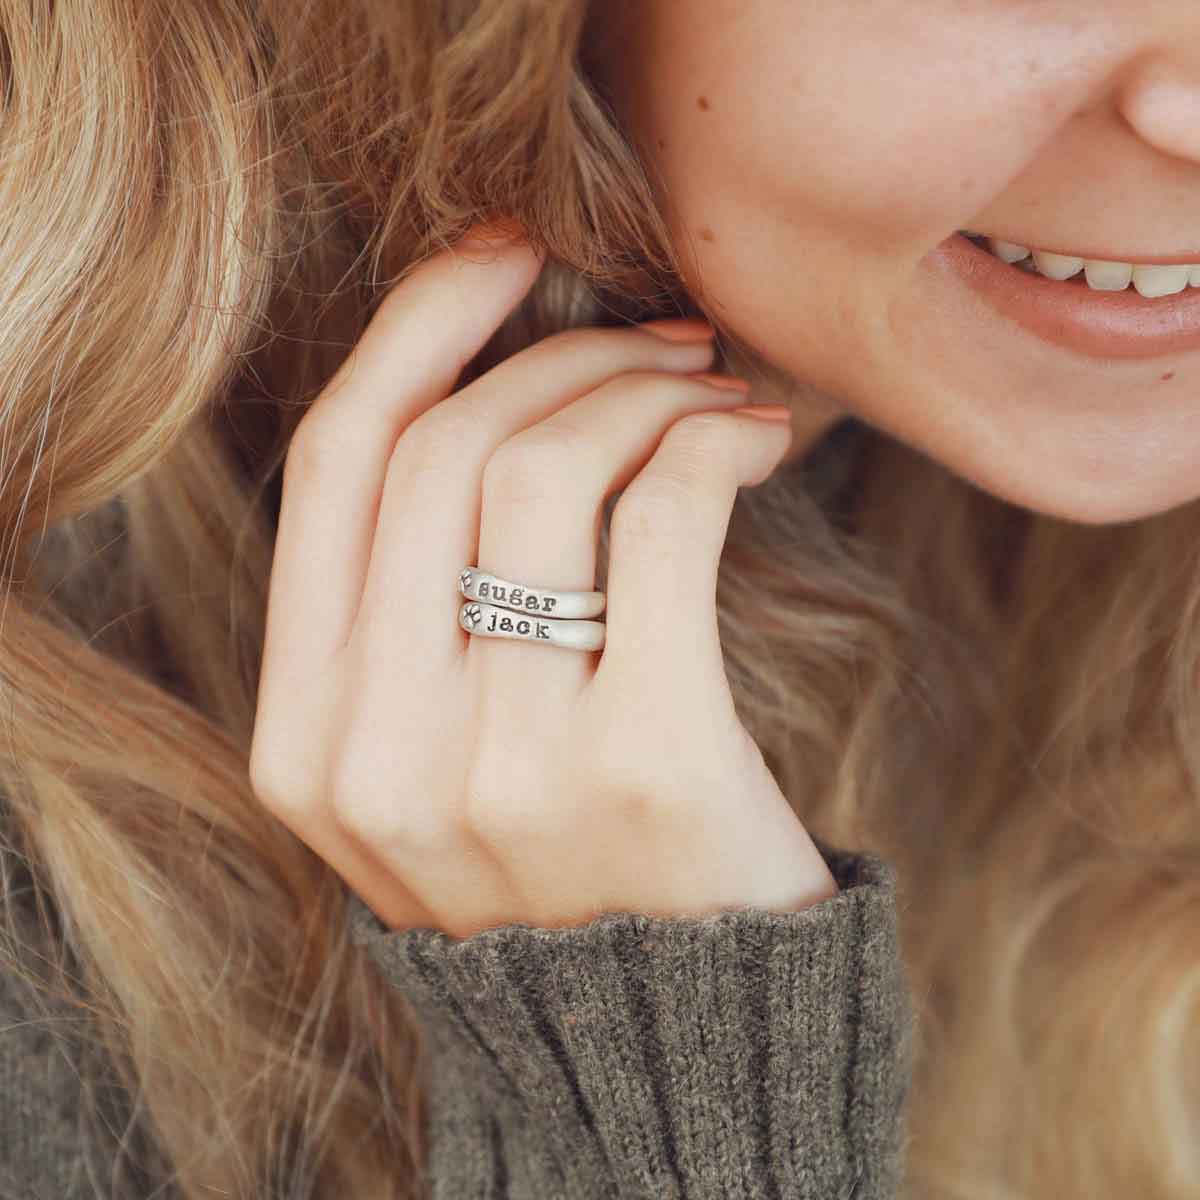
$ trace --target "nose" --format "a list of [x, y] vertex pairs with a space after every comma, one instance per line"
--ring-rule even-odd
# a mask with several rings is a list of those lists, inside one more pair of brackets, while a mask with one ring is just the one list
[[[1121, 115], [1143, 140], [1165, 154], [1200, 163], [1200, 18], [1191, 18], [1185, 31], [1178, 31], [1173, 47], [1142, 56], [1127, 73], [1116, 98]], [[1181, 0], [1190, 6], [1196, 0]]]

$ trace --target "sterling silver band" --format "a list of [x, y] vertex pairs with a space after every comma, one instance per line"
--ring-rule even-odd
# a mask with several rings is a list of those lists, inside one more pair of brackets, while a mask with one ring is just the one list
[[606, 627], [602, 622], [577, 619], [556, 619], [506, 608], [474, 600], [470, 600], [459, 608], [459, 625], [474, 636], [497, 637], [536, 642], [587, 651], [602, 650], [605, 643]]
[[477, 566], [467, 566], [459, 576], [459, 591], [469, 599], [520, 611], [530, 616], [553, 617], [561, 620], [587, 618], [600, 615], [605, 609], [605, 594], [600, 591], [559, 591], [516, 584], [482, 571]]

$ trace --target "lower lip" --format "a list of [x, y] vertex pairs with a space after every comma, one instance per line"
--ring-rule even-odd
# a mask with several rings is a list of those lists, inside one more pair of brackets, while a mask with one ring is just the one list
[[1098, 292], [1081, 283], [1060, 282], [1026, 272], [1004, 262], [957, 233], [939, 245], [931, 255], [939, 267], [955, 274], [999, 313], [1011, 319], [1041, 339], [1096, 358], [1148, 358], [1200, 349], [1200, 288], [1188, 288], [1174, 295], [1149, 300], [1131, 288], [1121, 292]]

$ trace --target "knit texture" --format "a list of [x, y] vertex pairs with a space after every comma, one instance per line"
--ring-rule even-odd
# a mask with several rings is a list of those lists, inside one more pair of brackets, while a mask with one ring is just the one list
[[30, 1000], [13, 971], [0, 971], [0, 1196], [5, 1200], [72, 1200], [93, 1194], [86, 1186], [79, 1154], [78, 1103], [79, 1082], [52, 1028], [25, 1018]]
[[[559, 1200], [654, 1197], [875, 1200], [897, 1196], [903, 1169], [903, 1108], [911, 1071], [911, 1007], [897, 946], [894, 873], [881, 859], [821, 849], [842, 892], [800, 913], [779, 914], [749, 908], [696, 919], [607, 913], [582, 926], [549, 930], [514, 923], [457, 940], [431, 929], [392, 931], [351, 891], [350, 935], [415, 1007], [434, 1049], [426, 1060], [430, 1155], [426, 1185], [431, 1200]], [[129, 1098], [84, 1090], [82, 1064], [95, 1054], [76, 1011], [55, 1016], [31, 1009], [27, 989], [0, 959], [0, 1200], [174, 1197], [171, 1182], [152, 1169], [152, 1149], [128, 1142]]]
[[[20, 857], [3, 854], [0, 873], [12, 899], [13, 940], [0, 936], [0, 1200], [141, 1200], [153, 1194], [157, 1200], [174, 1200], [178, 1192], [166, 1181], [160, 1153], [133, 1119], [133, 1106], [83, 1008], [45, 994], [22, 977], [28, 972], [44, 986], [50, 982], [45, 965], [50, 952], [32, 909], [28, 876]], [[68, 973], [78, 975], [78, 964], [67, 955]]]
[[598, 1200], [621, 1198], [876, 1200], [897, 1195], [903, 1171], [904, 1107], [911, 1071], [912, 1009], [898, 950], [894, 872], [879, 858], [821, 849], [842, 892], [801, 912], [731, 910], [703, 918], [607, 913], [582, 926], [547, 929], [516, 923], [455, 939], [433, 929], [391, 930], [351, 892], [351, 931], [391, 985], [406, 993], [429, 1036], [429, 1193], [433, 1200], [506, 1197], [517, 1200]]

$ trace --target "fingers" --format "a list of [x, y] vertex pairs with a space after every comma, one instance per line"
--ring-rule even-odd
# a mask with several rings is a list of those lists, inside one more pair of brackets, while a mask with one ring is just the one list
[[666, 687], [670, 695], [728, 696], [728, 685], [716, 622], [715, 598], [718, 568], [738, 487], [761, 484], [776, 468], [791, 443], [791, 422], [776, 423], [737, 413], [706, 412], [682, 418], [669, 428], [649, 462], [618, 499], [610, 521], [607, 587], [607, 641], [592, 687], [602, 688], [610, 677], [624, 690], [652, 696]]
[[401, 430], [450, 391], [465, 363], [473, 357], [534, 282], [541, 263], [526, 243], [502, 244], [485, 250], [482, 243], [467, 241], [425, 262], [384, 298], [356, 346], [300, 422], [292, 440], [284, 468], [282, 500], [270, 585], [263, 669], [264, 686], [290, 689], [317, 675], [346, 640], [360, 599], [389, 457]]
[[343, 822], [331, 797], [324, 795], [311, 758], [297, 752], [295, 739], [279, 742], [256, 726], [249, 772], [251, 786], [257, 800], [336, 871], [349, 887], [368, 903], [391, 928], [436, 927], [437, 919], [371, 848], [370, 839], [364, 840]]
[[258, 799], [319, 854], [393, 927], [433, 925], [436, 920], [384, 865], [378, 854], [341, 819], [334, 800], [323, 792], [320, 753], [330, 740], [329, 692], [336, 678], [330, 662], [345, 641], [361, 596], [388, 459], [401, 428], [452, 390], [462, 370], [533, 284], [541, 262], [524, 243], [489, 245], [467, 238], [452, 250], [431, 258], [385, 296], [360, 339], [300, 423], [289, 449], [272, 571], [252, 755], [252, 778]]
[[[494, 570], [480, 555], [479, 538], [482, 509], [482, 476], [490, 458], [504, 442], [620, 373], [634, 371], [680, 372], [701, 370], [711, 363], [713, 348], [710, 338], [697, 342], [672, 342], [636, 329], [588, 329], [554, 335], [509, 358], [407, 427], [397, 443], [387, 473], [360, 614], [351, 638], [384, 674], [419, 669], [435, 676], [461, 660], [467, 636], [458, 625], [458, 577], [463, 567], [472, 563]], [[591, 581], [565, 576], [557, 569], [539, 583], [549, 587], [592, 587]]]
[[[647, 464], [668, 427], [688, 413], [744, 405], [748, 383], [714, 376], [681, 376], [658, 372], [634, 372], [615, 377], [550, 416], [507, 440], [490, 458], [483, 473], [479, 558], [501, 577], [547, 587], [586, 591], [594, 587], [599, 529], [605, 499], [623, 487]], [[515, 679], [536, 678], [539, 706], [558, 706], [571, 701], [594, 672], [597, 660], [589, 654], [500, 639], [472, 638], [468, 648], [469, 668], [481, 695], [500, 697]], [[496, 714], [499, 737], [517, 736], [500, 713], [484, 705], [483, 719]]]
[[[745, 403], [744, 392], [719, 389], [694, 378], [651, 373], [620, 375], [505, 443], [485, 467], [482, 544], [492, 547], [506, 578], [537, 581], [535, 563], [550, 573], [557, 557], [590, 585], [596, 545], [595, 526], [605, 496], [632, 478], [612, 518], [617, 529], [610, 562], [610, 605], [619, 600], [622, 620], [611, 630], [599, 671], [605, 671], [611, 648], [619, 654], [612, 675], [629, 704], [666, 693], [676, 706], [680, 695], [727, 722], [696, 734], [704, 745], [727, 743], [728, 712], [707, 701], [729, 693], [712, 614], [716, 567], [737, 486], [763, 480], [790, 445], [789, 429], [713, 409]], [[462, 801], [425, 812], [403, 837], [372, 840], [382, 857], [451, 932], [503, 923], [537, 898], [522, 889], [563, 869], [558, 862], [536, 873], [529, 865], [553, 828], [551, 813], [570, 821], [579, 796], [547, 794], [547, 783], [571, 777], [561, 758], [570, 754], [570, 720], [593, 663], [589, 655], [478, 637], [448, 672], [449, 690], [464, 697], [455, 719], [468, 732], [461, 757], [472, 765]], [[458, 830], [458, 837], [433, 838], [419, 828], [443, 822]], [[530, 835], [530, 813], [548, 828]], [[420, 740], [446, 745], [446, 734]], [[613, 592], [613, 570], [621, 582]]]

